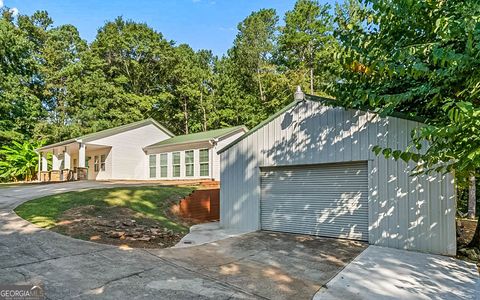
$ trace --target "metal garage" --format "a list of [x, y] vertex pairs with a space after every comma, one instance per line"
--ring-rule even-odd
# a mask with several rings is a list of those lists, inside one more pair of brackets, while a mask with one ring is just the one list
[[221, 170], [220, 211], [220, 223], [223, 228], [245, 231], [267, 230], [364, 240], [373, 245], [451, 255], [456, 254], [455, 215], [455, 183], [452, 174], [431, 173], [418, 175], [411, 172], [417, 165], [413, 162], [409, 163], [375, 154], [372, 150], [375, 145], [394, 150], [406, 150], [411, 141], [411, 131], [424, 125], [403, 115], [381, 116], [373, 112], [349, 109], [332, 106], [336, 101], [309, 95], [302, 96], [300, 91], [294, 101], [220, 151]]
[[368, 171], [367, 162], [357, 162], [353, 163], [325, 164], [316, 165], [261, 168], [261, 228], [265, 230], [278, 231], [348, 239], [363, 240], [368, 241]]

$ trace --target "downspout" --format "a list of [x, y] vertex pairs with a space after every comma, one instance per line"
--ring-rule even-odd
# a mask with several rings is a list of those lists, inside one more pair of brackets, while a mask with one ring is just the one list
[[215, 180], [214, 177], [214, 162], [215, 148], [218, 143], [219, 139], [217, 138], [213, 138], [215, 139], [210, 140], [210, 144], [214, 147], [210, 148], [212, 149], [212, 155], [210, 155], [209, 159], [210, 161], [209, 165], [210, 169], [210, 179]]

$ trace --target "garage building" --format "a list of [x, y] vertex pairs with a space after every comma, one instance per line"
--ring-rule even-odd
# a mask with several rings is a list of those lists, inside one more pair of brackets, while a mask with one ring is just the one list
[[296, 92], [295, 101], [220, 151], [221, 166], [220, 221], [223, 228], [248, 231], [267, 230], [367, 241], [375, 245], [449, 255], [456, 255], [455, 220], [455, 184], [452, 174], [434, 174], [413, 176], [411, 171], [415, 166], [414, 162], [407, 163], [375, 155], [372, 149], [375, 145], [403, 150], [408, 146], [411, 130], [422, 125], [417, 121], [398, 116], [381, 117], [375, 113], [330, 106], [331, 100]]

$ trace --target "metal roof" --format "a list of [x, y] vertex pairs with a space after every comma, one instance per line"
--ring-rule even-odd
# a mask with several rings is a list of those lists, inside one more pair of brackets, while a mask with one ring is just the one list
[[49, 149], [55, 147], [64, 145], [75, 142], [88, 142], [120, 133], [152, 124], [164, 132], [171, 137], [175, 135], [167, 129], [152, 118], [148, 118], [148, 119], [131, 123], [125, 125], [119, 126], [112, 128], [89, 134], [52, 144], [44, 146], [35, 150], [39, 151]]
[[[244, 139], [258, 130], [276, 118], [301, 102], [306, 101], [313, 101], [320, 102], [326, 105], [340, 107], [335, 101], [335, 98], [329, 98], [323, 97], [307, 94], [305, 94], [304, 100], [296, 100], [291, 102], [287, 105], [260, 123], [245, 134], [241, 136], [227, 145], [223, 148], [218, 151], [218, 155], [219, 154], [227, 150], [240, 141]], [[411, 116], [398, 112], [393, 112], [389, 114], [389, 116], [404, 119], [415, 121], [422, 123], [425, 122], [425, 119], [419, 117]], [[357, 108], [358, 110], [365, 111], [372, 111], [367, 108]]]
[[216, 139], [243, 129], [246, 133], [248, 129], [242, 125], [233, 127], [219, 129], [196, 133], [183, 135], [175, 136], [169, 139], [164, 140], [160, 142], [144, 147], [144, 149], [154, 148], [175, 145], [192, 143], [201, 142], [207, 142], [211, 140]]

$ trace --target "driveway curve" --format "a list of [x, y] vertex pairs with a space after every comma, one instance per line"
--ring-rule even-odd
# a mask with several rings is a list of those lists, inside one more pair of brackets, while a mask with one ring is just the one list
[[48, 195], [78, 190], [137, 185], [153, 185], [128, 182], [106, 182], [82, 181], [69, 183], [26, 185], [0, 189], [0, 284], [39, 284], [43, 286], [48, 299], [281, 299], [309, 299], [367, 247], [366, 243], [270, 232], [256, 232], [202, 245], [185, 248], [151, 249], [129, 249], [74, 239], [36, 226], [17, 216], [12, 209], [26, 201]]
[[0, 284], [41, 284], [44, 288], [48, 299], [193, 299], [232, 299], [251, 299], [257, 297], [248, 292], [177, 265], [174, 261], [163, 258], [141, 249], [127, 249], [78, 240], [39, 228], [16, 215], [13, 209], [25, 201], [49, 195], [77, 190], [125, 186], [127, 183], [82, 181], [66, 183], [24, 185], [16, 187], [0, 188]]

